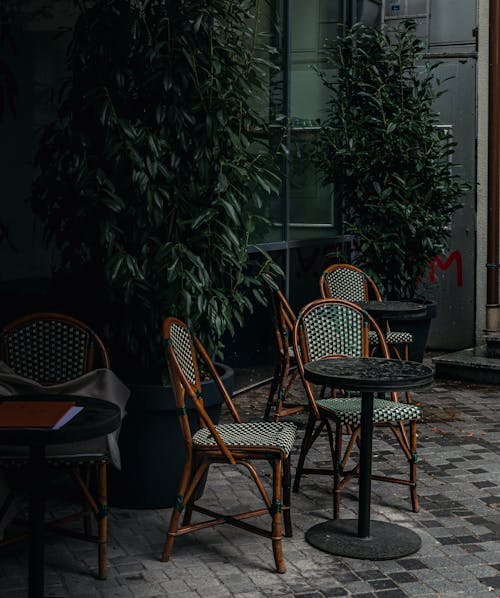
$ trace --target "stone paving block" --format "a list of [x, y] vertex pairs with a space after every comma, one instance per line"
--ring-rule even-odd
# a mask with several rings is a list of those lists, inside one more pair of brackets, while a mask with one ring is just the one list
[[[331, 479], [326, 476], [304, 475], [300, 490], [292, 495], [294, 536], [282, 542], [288, 572], [281, 576], [275, 573], [270, 541], [228, 526], [219, 526], [177, 539], [170, 562], [162, 563], [160, 559], [171, 510], [141, 510], [111, 509], [108, 551], [109, 575], [105, 582], [95, 579], [97, 557], [95, 547], [72, 539], [50, 536], [47, 549], [47, 592], [59, 590], [67, 598], [161, 598], [287, 597], [370, 596], [393, 598], [400, 596], [456, 596], [500, 598], [500, 589], [496, 585], [500, 577], [500, 412], [497, 408], [499, 391], [490, 387], [462, 386], [455, 383], [439, 383], [432, 391], [417, 393], [424, 409], [424, 421], [419, 425], [418, 472], [419, 514], [412, 513], [407, 488], [379, 482], [373, 482], [372, 514], [374, 519], [395, 521], [418, 532], [422, 538], [422, 547], [418, 553], [402, 559], [375, 562], [346, 559], [320, 552], [305, 542], [304, 532], [314, 524], [330, 518], [332, 510]], [[257, 504], [257, 492], [251, 481], [243, 479], [241, 471], [217, 466], [210, 474], [203, 500], [218, 510], [220, 495], [229, 512]], [[0, 598], [15, 598], [26, 595], [26, 544], [0, 547]], [[383, 430], [377, 430], [374, 446], [374, 467], [386, 473], [400, 471], [392, 437]], [[253, 415], [262, 413], [267, 389], [262, 388], [239, 398], [239, 405]], [[341, 517], [357, 517], [357, 484], [354, 480], [342, 493]], [[329, 465], [327, 441], [320, 437], [309, 454], [310, 463]], [[294, 418], [300, 425], [293, 466], [295, 465], [305, 420], [302, 415]], [[54, 513], [63, 511], [67, 505], [51, 503], [50, 508]], [[474, 405], [490, 406], [487, 419]], [[296, 396], [303, 396], [298, 383], [293, 389]]]

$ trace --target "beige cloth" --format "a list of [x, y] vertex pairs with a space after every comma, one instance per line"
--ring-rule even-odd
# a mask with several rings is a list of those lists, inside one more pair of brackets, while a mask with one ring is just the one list
[[[84, 375], [66, 382], [46, 387], [33, 380], [19, 376], [3, 362], [0, 362], [0, 396], [39, 394], [57, 394], [78, 395], [107, 400], [117, 405], [120, 409], [123, 418], [126, 404], [130, 394], [129, 390], [110, 369], [103, 368], [94, 370]], [[47, 450], [47, 455], [59, 456], [81, 454], [100, 454], [109, 450], [111, 462], [116, 468], [120, 469], [120, 457], [117, 439], [118, 439], [119, 429], [105, 437], [93, 439], [86, 441], [49, 446]], [[19, 447], [13, 454], [27, 454], [27, 448]], [[3, 449], [0, 445], [0, 453]]]
[[[33, 380], [19, 376], [3, 362], [0, 361], [0, 396], [39, 394], [57, 394], [78, 395], [107, 400], [115, 404], [120, 408], [122, 419], [125, 413], [125, 407], [130, 394], [129, 390], [111, 370], [105, 368], [94, 370], [82, 376], [64, 383], [45, 387]], [[101, 454], [109, 451], [111, 463], [120, 470], [120, 456], [118, 444], [119, 429], [107, 436], [80, 442], [52, 445], [47, 448], [47, 455], [61, 457], [68, 456]], [[28, 456], [28, 447], [7, 446], [0, 446], [0, 453], [12, 456]], [[0, 521], [0, 540], [3, 536], [4, 530], [15, 515], [15, 507], [13, 503]], [[0, 471], [0, 508], [9, 493], [7, 482], [2, 471]]]

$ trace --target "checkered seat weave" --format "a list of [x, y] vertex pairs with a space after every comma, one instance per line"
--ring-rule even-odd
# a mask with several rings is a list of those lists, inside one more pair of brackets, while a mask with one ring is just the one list
[[[409, 343], [413, 342], [413, 334], [406, 332], [395, 331], [391, 331], [386, 334], [386, 340], [389, 345], [403, 343]], [[379, 342], [377, 334], [373, 331], [369, 331], [369, 340], [370, 346], [378, 346]]]
[[[374, 398], [374, 408], [373, 423], [382, 423], [401, 420], [411, 420], [420, 419], [422, 415], [422, 409], [414, 404], [400, 403], [385, 399]], [[335, 419], [340, 419], [341, 423], [355, 426], [360, 424], [361, 418], [361, 398], [336, 398], [319, 400], [317, 401], [318, 406], [332, 414]]]
[[[250, 423], [239, 423], [225, 424], [214, 426], [227, 446], [232, 448], [239, 447], [246, 449], [260, 448], [270, 450], [279, 450], [287, 457], [290, 453], [293, 446], [296, 434], [296, 425], [290, 422], [281, 422], [277, 423], [271, 422], [254, 422]], [[216, 442], [208, 428], [204, 428], [197, 431], [193, 437], [193, 441], [195, 445], [204, 446], [216, 446]]]

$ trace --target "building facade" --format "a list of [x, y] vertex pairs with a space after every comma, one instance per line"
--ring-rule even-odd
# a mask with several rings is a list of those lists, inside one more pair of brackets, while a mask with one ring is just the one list
[[[279, 49], [276, 73], [269, 76], [269, 95], [266, 100], [270, 123], [280, 114], [286, 116], [291, 124], [285, 139], [291, 158], [283, 162], [281, 192], [270, 204], [269, 214], [272, 226], [251, 240], [268, 251], [286, 272], [285, 289], [295, 309], [318, 296], [318, 276], [333, 254], [349, 256], [350, 238], [343, 234], [341, 214], [333, 189], [323, 186], [309, 158], [327, 98], [313, 67], [321, 67], [321, 50], [326, 39], [335, 40], [353, 22], [360, 21], [381, 27], [410, 18], [417, 20], [418, 32], [426, 46], [426, 60], [440, 63], [436, 71], [448, 90], [439, 100], [440, 125], [448, 130], [457, 144], [454, 160], [461, 165], [464, 178], [475, 183], [463, 199], [464, 204], [454, 217], [448, 254], [434, 257], [421, 289], [438, 303], [438, 316], [431, 327], [430, 348], [450, 351], [471, 346], [481, 341], [486, 328], [497, 325], [492, 319], [487, 325], [487, 306], [493, 303], [487, 296], [487, 262], [493, 270], [499, 259], [488, 258], [488, 213], [489, 123], [490, 23], [489, 0], [303, 0], [262, 0], [259, 6], [262, 31], [268, 32], [271, 43]], [[7, 289], [16, 286], [35, 289], [50, 277], [50, 260], [27, 203], [33, 173], [31, 163], [37, 130], [53, 118], [56, 101], [55, 91], [64, 73], [67, 36], [53, 37], [60, 26], [71, 25], [73, 17], [71, 3], [57, 2], [52, 17], [29, 21], [13, 60], [20, 90], [16, 117], [6, 114], [0, 124], [0, 162], [2, 186], [2, 218], [8, 228], [11, 242], [1, 244], [0, 285]], [[251, 345], [260, 352], [269, 343], [269, 337], [243, 331], [252, 337]]]

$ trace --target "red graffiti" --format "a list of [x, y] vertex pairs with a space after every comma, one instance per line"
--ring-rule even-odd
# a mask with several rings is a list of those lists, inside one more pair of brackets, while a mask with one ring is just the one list
[[463, 283], [462, 258], [461, 254], [458, 250], [454, 250], [456, 251], [451, 252], [447, 259], [443, 262], [439, 256], [437, 256], [431, 261], [429, 265], [430, 269], [429, 274], [429, 279], [431, 283], [435, 282], [437, 277], [436, 278], [435, 266], [444, 271], [449, 269], [454, 262], [456, 263], [457, 275], [457, 286], [460, 287], [464, 284]]

